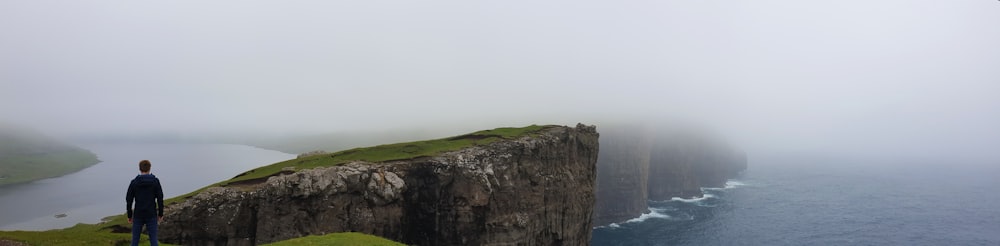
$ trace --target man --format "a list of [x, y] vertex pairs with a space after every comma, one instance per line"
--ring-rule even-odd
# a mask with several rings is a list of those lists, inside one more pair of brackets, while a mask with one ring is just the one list
[[[157, 227], [158, 223], [163, 217], [164, 208], [163, 193], [159, 181], [154, 175], [150, 173], [151, 163], [147, 160], [142, 160], [139, 164], [140, 174], [133, 179], [130, 184], [126, 196], [128, 221], [132, 224], [132, 237], [131, 246], [137, 246], [144, 225], [145, 226], [152, 246], [158, 246], [157, 235]], [[136, 204], [133, 213], [133, 200]]]

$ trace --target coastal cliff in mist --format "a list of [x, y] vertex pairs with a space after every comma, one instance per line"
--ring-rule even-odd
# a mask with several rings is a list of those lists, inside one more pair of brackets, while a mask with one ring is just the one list
[[648, 130], [629, 127], [616, 127], [606, 128], [602, 127], [601, 131], [602, 135], [600, 139], [601, 151], [598, 159], [597, 194], [598, 201], [595, 205], [595, 224], [600, 225], [619, 221], [623, 218], [633, 218], [647, 210], [647, 186], [650, 163], [650, 151], [651, 137]]
[[[487, 131], [424, 143], [417, 142], [375, 147], [307, 157], [253, 170], [243, 175], [255, 175], [278, 167], [280, 171], [253, 179], [239, 179], [209, 188], [169, 205], [160, 232], [161, 241], [186, 245], [252, 245], [317, 234], [352, 231], [375, 235], [412, 245], [483, 245], [490, 244], [519, 245], [588, 245], [590, 239], [595, 200], [594, 191], [598, 153], [598, 134], [593, 126], [578, 125], [574, 127], [544, 126], [513, 135]], [[429, 146], [460, 144], [471, 141], [482, 141], [459, 149], [414, 157], [376, 161], [354, 160], [334, 165], [313, 167], [316, 163], [378, 151], [382, 148], [395, 148], [392, 153], [409, 151], [418, 152]]]
[[745, 153], [729, 146], [725, 142], [707, 134], [689, 130], [668, 128], [656, 129], [649, 127], [616, 125], [618, 126], [601, 126], [601, 151], [597, 166], [598, 173], [596, 190], [597, 202], [595, 206], [594, 223], [599, 226], [635, 218], [648, 211], [647, 201], [657, 201], [668, 200], [674, 197], [689, 198], [702, 196], [701, 187], [724, 187], [727, 180], [736, 176], [747, 167]]

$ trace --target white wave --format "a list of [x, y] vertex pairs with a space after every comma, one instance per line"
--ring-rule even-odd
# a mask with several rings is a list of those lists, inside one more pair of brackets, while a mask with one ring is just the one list
[[671, 216], [662, 213], [670, 210], [671, 209], [657, 208], [653, 207], [649, 207], [649, 213], [643, 213], [638, 217], [631, 219], [618, 223], [613, 223], [603, 226], [597, 226], [592, 229], [609, 228], [620, 228], [622, 224], [635, 223], [641, 222], [645, 221], [649, 219], [670, 219]]
[[607, 225], [594, 227], [591, 229], [595, 229], [612, 228], [620, 228], [621, 226], [617, 223], [612, 223]]
[[648, 213], [641, 214], [639, 217], [628, 220], [623, 223], [634, 223], [641, 222], [645, 221], [649, 219], [656, 218], [666, 219], [671, 217], [669, 215], [663, 214], [658, 211], [658, 209], [652, 208], [650, 208], [650, 212]]
[[686, 198], [677, 197], [673, 197], [670, 201], [677, 201], [689, 203], [694, 203], [703, 201], [709, 198], [713, 198], [716, 196], [708, 193], [704, 193], [701, 197], [693, 198], [686, 199]]
[[720, 188], [710, 187], [702, 187], [701, 189], [702, 191], [709, 190], [717, 191], [721, 190], [730, 189], [736, 188], [742, 186], [746, 186], [747, 184], [740, 181], [734, 180], [727, 180], [724, 187]]
[[728, 180], [726, 183], [725, 188], [735, 188], [739, 186], [746, 186], [747, 184], [740, 181], [734, 180]]

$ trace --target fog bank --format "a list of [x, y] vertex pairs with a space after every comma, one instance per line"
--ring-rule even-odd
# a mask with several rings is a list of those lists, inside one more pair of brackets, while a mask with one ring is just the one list
[[994, 146], [1000, 146], [1000, 27], [1000, 3], [993, 1], [809, 1], [777, 0], [743, 2], [721, 1], [650, 1], [626, 2], [587, 1], [421, 2], [374, 1], [352, 2], [303, 1], [283, 2], [255, 1], [84, 2], [72, 1], [0, 1], [0, 120], [28, 125], [57, 135], [230, 134], [303, 134], [386, 129], [439, 129], [444, 132], [539, 123], [573, 124], [577, 122], [658, 121], [696, 122], [718, 130], [749, 151], [916, 158], [966, 158], [1000, 160]]

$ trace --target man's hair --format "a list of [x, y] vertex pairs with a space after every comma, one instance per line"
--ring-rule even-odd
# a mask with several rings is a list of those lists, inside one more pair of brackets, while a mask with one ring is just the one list
[[151, 168], [151, 164], [150, 161], [146, 160], [143, 160], [139, 162], [139, 168], [141, 172], [149, 172]]

